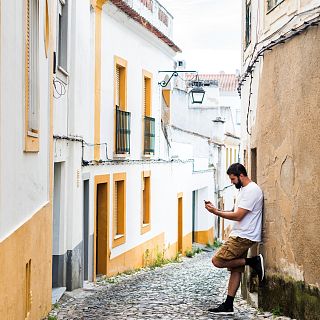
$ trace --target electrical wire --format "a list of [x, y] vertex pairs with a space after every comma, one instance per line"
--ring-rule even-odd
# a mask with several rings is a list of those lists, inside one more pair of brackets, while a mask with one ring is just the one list
[[54, 78], [53, 81], [54, 90], [53, 93], [54, 98], [58, 99], [65, 95], [66, 91], [66, 87], [64, 83], [60, 80], [56, 78]]

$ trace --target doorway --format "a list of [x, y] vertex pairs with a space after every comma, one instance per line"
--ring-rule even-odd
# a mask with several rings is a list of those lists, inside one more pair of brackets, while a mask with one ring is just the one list
[[94, 274], [94, 280], [97, 275], [107, 275], [107, 270], [109, 247], [109, 240], [108, 238], [109, 234], [108, 230], [109, 226], [109, 183], [110, 185], [109, 175], [105, 175], [101, 176], [96, 176], [95, 179], [95, 242], [94, 259], [95, 263]]
[[84, 267], [83, 272], [83, 277], [84, 281], [89, 280], [89, 228], [89, 180], [84, 180], [83, 183], [83, 265]]

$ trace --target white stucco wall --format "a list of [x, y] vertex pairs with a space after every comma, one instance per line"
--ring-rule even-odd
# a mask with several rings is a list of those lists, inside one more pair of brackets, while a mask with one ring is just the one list
[[[197, 230], [207, 230], [212, 227], [214, 221], [211, 216], [206, 213], [203, 208], [203, 197], [206, 199], [213, 195], [213, 179], [212, 171], [199, 174], [192, 172], [192, 162], [181, 163], [179, 162], [167, 162], [163, 163], [146, 163], [138, 165], [133, 164], [129, 165], [106, 165], [91, 167], [84, 167], [84, 172], [90, 172], [91, 177], [101, 174], [110, 174], [110, 203], [109, 214], [110, 218], [109, 227], [109, 240], [112, 244], [113, 206], [113, 173], [119, 173], [126, 172], [127, 177], [126, 182], [126, 243], [111, 250], [111, 259], [130, 249], [164, 232], [166, 245], [172, 244], [177, 242], [178, 221], [178, 193], [183, 193], [183, 234], [186, 235], [192, 232], [192, 191], [201, 189], [201, 202], [199, 199], [199, 213], [196, 226]], [[142, 183], [141, 172], [151, 170], [151, 231], [140, 235], [141, 225]], [[90, 206], [90, 234], [93, 234], [93, 206]], [[90, 198], [92, 199], [94, 186], [91, 178], [90, 189]]]
[[[129, 158], [134, 159], [140, 159], [143, 151], [142, 147], [142, 125], [143, 107], [142, 103], [143, 83], [142, 71], [145, 70], [149, 72], [153, 75], [152, 88], [152, 117], [156, 119], [156, 124], [155, 133], [157, 142], [161, 133], [160, 124], [160, 88], [158, 84], [159, 78], [158, 71], [172, 68], [174, 52], [168, 46], [163, 43], [148, 31], [122, 13], [111, 4], [107, 4], [104, 8], [102, 19], [102, 73], [101, 88], [102, 92], [101, 101], [101, 142], [108, 142], [109, 158], [113, 158], [114, 148], [114, 120], [115, 114], [114, 91], [114, 56], [117, 56], [127, 61], [127, 111], [131, 112], [131, 150]], [[159, 156], [159, 144], [156, 144], [155, 157]]]
[[49, 198], [49, 98], [49, 63], [45, 55], [44, 40], [44, 1], [40, 1], [39, 16], [39, 107], [40, 112], [39, 119], [40, 144], [38, 153], [24, 153], [25, 125], [25, 56], [24, 11], [24, 2], [18, 1], [7, 1], [1, 11], [1, 55], [0, 62], [1, 78], [0, 131], [0, 240], [4, 239], [25, 222], [48, 202]]

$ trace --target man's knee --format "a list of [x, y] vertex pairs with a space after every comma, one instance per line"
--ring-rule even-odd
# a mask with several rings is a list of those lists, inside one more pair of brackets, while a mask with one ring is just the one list
[[223, 262], [215, 257], [216, 256], [213, 256], [212, 261], [212, 263], [215, 267], [219, 268], [223, 268], [224, 266]]

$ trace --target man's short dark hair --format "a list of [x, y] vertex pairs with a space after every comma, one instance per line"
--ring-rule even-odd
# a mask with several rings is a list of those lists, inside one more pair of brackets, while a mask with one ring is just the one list
[[228, 176], [229, 175], [232, 174], [239, 177], [241, 173], [242, 174], [247, 177], [247, 172], [245, 167], [242, 164], [238, 163], [232, 163], [234, 164], [230, 165], [227, 171]]

